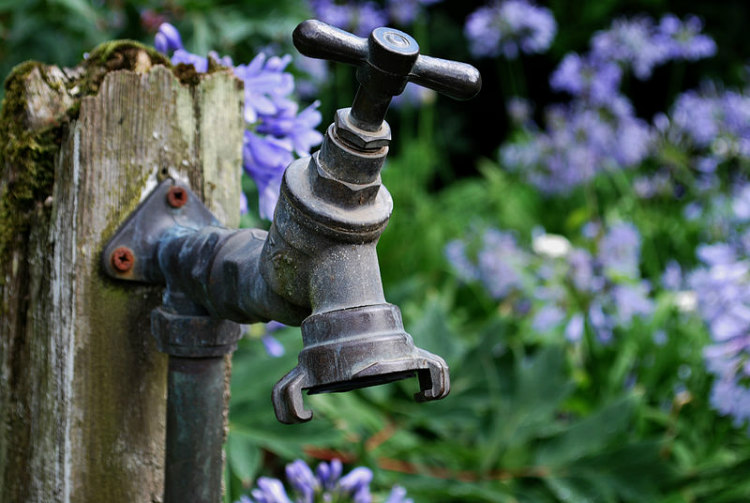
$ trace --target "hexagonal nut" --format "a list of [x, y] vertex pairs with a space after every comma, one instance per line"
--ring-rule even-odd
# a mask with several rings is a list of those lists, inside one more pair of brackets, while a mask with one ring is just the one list
[[316, 171], [313, 181], [313, 189], [316, 194], [329, 201], [346, 206], [360, 206], [374, 200], [377, 195], [381, 185], [380, 177], [378, 176], [375, 181], [367, 184], [358, 184], [346, 182], [335, 178], [327, 173], [325, 169], [320, 166], [317, 153], [313, 157], [314, 164]]
[[391, 131], [387, 122], [383, 121], [380, 130], [376, 132], [371, 132], [360, 129], [353, 125], [349, 119], [349, 115], [351, 108], [346, 108], [337, 110], [334, 121], [336, 134], [342, 139], [353, 146], [365, 150], [375, 150], [389, 145], [391, 138]]
[[237, 341], [241, 338], [240, 325], [231, 321], [204, 316], [184, 315], [169, 312], [158, 306], [151, 313], [151, 329], [154, 336], [159, 350], [172, 356], [189, 357], [218, 357], [236, 350]]

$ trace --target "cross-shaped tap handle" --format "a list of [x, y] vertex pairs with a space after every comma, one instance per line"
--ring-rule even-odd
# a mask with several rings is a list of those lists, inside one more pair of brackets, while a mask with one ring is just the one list
[[367, 131], [376, 131], [380, 128], [392, 97], [402, 93], [407, 82], [412, 82], [459, 100], [470, 99], [478, 93], [481, 87], [481, 77], [477, 69], [468, 64], [420, 55], [418, 43], [409, 35], [396, 29], [385, 27], [375, 28], [367, 39], [352, 34], [317, 20], [307, 20], [298, 25], [293, 33], [293, 41], [296, 48], [305, 56], [350, 64], [357, 67], [357, 76], [360, 86], [351, 109], [350, 118], [356, 126]]

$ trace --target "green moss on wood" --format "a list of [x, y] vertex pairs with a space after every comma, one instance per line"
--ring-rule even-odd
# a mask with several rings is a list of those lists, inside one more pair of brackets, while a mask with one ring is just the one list
[[42, 203], [50, 192], [54, 174], [54, 160], [60, 144], [59, 124], [54, 124], [40, 130], [31, 130], [27, 124], [26, 109], [26, 78], [34, 69], [44, 67], [40, 62], [26, 62], [15, 67], [5, 82], [5, 95], [0, 113], [0, 177], [6, 184], [0, 198], [0, 260], [4, 261], [15, 240], [27, 235], [29, 218], [37, 203]]
[[[37, 67], [44, 78], [47, 65], [34, 61], [24, 62], [14, 68], [5, 81], [5, 95], [0, 112], [0, 179], [7, 181], [0, 196], [0, 261], [4, 261], [16, 243], [27, 241], [30, 217], [34, 210], [44, 206], [44, 201], [52, 192], [55, 161], [66, 125], [69, 121], [77, 118], [82, 98], [97, 93], [102, 82], [107, 73], [118, 70], [145, 72], [155, 65], [162, 65], [171, 69], [182, 84], [197, 85], [201, 77], [191, 65], [172, 66], [168, 58], [153, 48], [132, 40], [118, 40], [104, 43], [96, 47], [80, 65], [79, 77], [68, 82], [65, 90], [56, 88], [60, 85], [49, 85], [53, 89], [76, 96], [67, 111], [43, 129], [32, 130], [27, 123], [27, 77]], [[214, 65], [213, 71], [221, 70]]]

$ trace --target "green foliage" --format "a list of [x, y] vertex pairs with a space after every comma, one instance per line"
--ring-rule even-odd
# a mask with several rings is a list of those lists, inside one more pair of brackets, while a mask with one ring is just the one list
[[[414, 403], [415, 380], [346, 393], [304, 397], [317, 416], [309, 423], [287, 427], [276, 422], [269, 397], [274, 383], [295, 365], [301, 342], [298, 329], [283, 329], [279, 336], [287, 351], [283, 358], [269, 358], [256, 338], [248, 336], [234, 353], [225, 479], [227, 503], [247, 492], [259, 475], [282, 476], [284, 464], [296, 458], [311, 460], [338, 457], [348, 464], [366, 465], [375, 471], [374, 489], [381, 493], [394, 484], [404, 485], [415, 502], [638, 502], [679, 503], [740, 502], [750, 500], [750, 441], [747, 434], [710, 408], [711, 378], [704, 367], [702, 351], [709, 338], [701, 319], [677, 310], [673, 292], [658, 292], [653, 315], [616, 332], [610, 345], [597, 344], [588, 325], [580, 344], [567, 344], [560, 328], [542, 336], [533, 332], [529, 317], [515, 314], [505, 302], [496, 302], [477, 284], [460, 281], [443, 255], [446, 243], [492, 227], [515, 231], [523, 244], [529, 244], [533, 227], [568, 236], [574, 243], [586, 222], [624, 219], [636, 224], [642, 235], [641, 268], [644, 278], [656, 284], [670, 257], [687, 267], [696, 264], [694, 251], [704, 229], [681, 217], [685, 202], [669, 196], [643, 201], [633, 193], [633, 173], [620, 171], [562, 196], [547, 199], [494, 161], [499, 136], [488, 149], [479, 141], [487, 120], [499, 131], [505, 126], [497, 76], [486, 73], [481, 105], [452, 105], [442, 98], [419, 109], [392, 109], [389, 116], [395, 139], [382, 179], [394, 199], [394, 213], [378, 247], [387, 299], [401, 307], [406, 327], [417, 345], [442, 356], [451, 367], [452, 391], [442, 402]], [[29, 58], [71, 66], [104, 40], [130, 38], [151, 44], [155, 27], [145, 22], [144, 12], [163, 17], [178, 26], [188, 49], [202, 55], [211, 49], [246, 63], [266, 44], [291, 53], [289, 33], [310, 12], [302, 1], [209, 2], [205, 1], [116, 3], [75, 0], [0, 1], [0, 72], [7, 74], [14, 65]], [[566, 2], [548, 2], [562, 28], [549, 57], [557, 59], [569, 51], [585, 49], [591, 33], [619, 14], [639, 11], [660, 12], [667, 7], [663, 0]], [[453, 59], [467, 59], [460, 25], [469, 7], [443, 1], [428, 24], [416, 26], [425, 52]], [[335, 108], [349, 106], [355, 87], [352, 71], [338, 67], [321, 94], [325, 128]], [[744, 18], [713, 2], [688, 2], [679, 9], [708, 16], [715, 24], [724, 18], [727, 31], [716, 33], [720, 48], [735, 47], [720, 40], [738, 40]], [[666, 145], [657, 161], [685, 186], [694, 184], [686, 152]], [[733, 48], [709, 70], [732, 81], [746, 60], [740, 49]], [[40, 145], [27, 142], [25, 158], [42, 160], [33, 169], [51, 169], [50, 136]], [[257, 203], [251, 182], [243, 181], [252, 212], [243, 217], [242, 226], [267, 227], [252, 208]], [[553, 64], [541, 56], [520, 70], [548, 70]], [[28, 187], [16, 194], [19, 202], [38, 200], [37, 188]], [[531, 89], [547, 77], [525, 78]], [[741, 2], [729, 2], [735, 12], [745, 12]], [[665, 341], [653, 338], [663, 330]], [[452, 162], [469, 159], [468, 166]]]

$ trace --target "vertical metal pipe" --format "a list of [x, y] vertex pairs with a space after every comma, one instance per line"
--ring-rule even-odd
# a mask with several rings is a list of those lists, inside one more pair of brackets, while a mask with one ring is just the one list
[[168, 371], [167, 426], [165, 481], [165, 503], [219, 503], [222, 495], [222, 451], [224, 420], [224, 396], [225, 362], [224, 357], [193, 358], [170, 356]]

